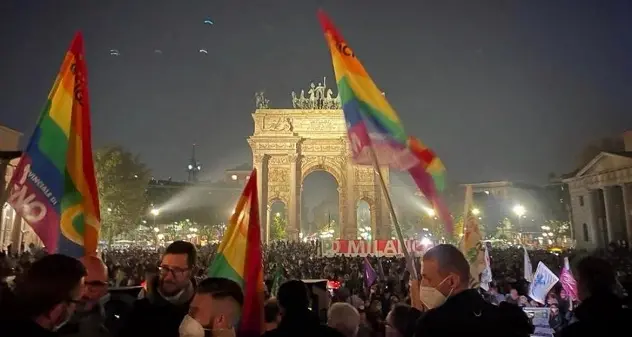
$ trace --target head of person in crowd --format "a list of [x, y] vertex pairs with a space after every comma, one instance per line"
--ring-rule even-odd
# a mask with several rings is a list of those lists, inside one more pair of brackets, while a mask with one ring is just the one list
[[84, 280], [84, 291], [81, 299], [82, 301], [81, 305], [76, 309], [79, 311], [91, 311], [101, 299], [108, 294], [108, 273], [107, 268], [101, 259], [96, 256], [87, 256], [80, 259], [81, 262], [85, 268], [87, 273]]
[[279, 306], [276, 298], [272, 297], [267, 300], [264, 305], [264, 317], [265, 331], [269, 331], [277, 328], [281, 320], [281, 316]]
[[556, 301], [549, 303], [550, 315], [553, 316], [557, 316], [559, 313], [559, 305]]
[[290, 280], [280, 285], [278, 290], [277, 299], [280, 310], [283, 317], [293, 314], [299, 314], [304, 311], [308, 310], [310, 303], [309, 292], [304, 282], [297, 280]]
[[462, 253], [455, 246], [447, 244], [441, 244], [432, 248], [425, 253], [423, 257], [423, 270], [420, 291], [420, 298], [425, 307], [429, 309], [435, 308], [441, 305], [450, 297], [468, 289], [470, 276], [470, 269], [469, 264]]
[[68, 322], [75, 310], [76, 304], [81, 302], [84, 279], [86, 275], [86, 269], [79, 260], [61, 254], [52, 254], [44, 257], [33, 263], [27, 272], [16, 286], [16, 300], [20, 307], [20, 314], [26, 318], [32, 320], [41, 327], [48, 330], [56, 330]]
[[578, 294], [580, 301], [584, 301], [591, 296], [596, 295], [606, 295], [613, 294], [616, 287], [616, 275], [612, 266], [609, 262], [601, 258], [592, 256], [586, 256], [580, 260], [577, 266], [577, 270]]
[[343, 302], [334, 303], [328, 310], [327, 319], [327, 325], [341, 333], [346, 337], [355, 337], [359, 329], [360, 321], [360, 316], [356, 308], [354, 308], [351, 304]]
[[518, 289], [512, 288], [510, 290], [510, 298], [514, 300], [514, 301], [518, 301], [520, 296], [517, 290]]
[[159, 277], [158, 290], [160, 294], [166, 297], [174, 297], [182, 293], [185, 289], [191, 285], [191, 279], [194, 274], [197, 256], [195, 246], [189, 242], [183, 241], [173, 241], [166, 249], [162, 257], [159, 267]]
[[418, 311], [414, 310], [409, 306], [404, 304], [396, 304], [386, 317], [385, 326], [385, 337], [412, 337], [414, 330], [414, 323], [418, 317]]
[[214, 335], [221, 331], [233, 329], [235, 324], [239, 318], [244, 299], [241, 287], [235, 282], [231, 280], [223, 278], [208, 278], [200, 282], [197, 287], [195, 295], [189, 307], [189, 313], [184, 318], [179, 328], [180, 337], [203, 337], [206, 335]]
[[560, 299], [565, 300], [569, 299], [568, 298], [568, 295], [566, 291], [563, 289], [561, 289], [560, 292]]

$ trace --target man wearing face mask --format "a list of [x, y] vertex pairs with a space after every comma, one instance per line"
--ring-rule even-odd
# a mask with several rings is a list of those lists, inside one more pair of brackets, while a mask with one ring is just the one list
[[434, 337], [439, 336], [452, 337], [456, 336], [515, 337], [528, 337], [533, 330], [525, 313], [517, 307], [495, 306], [485, 301], [476, 289], [469, 289], [470, 271], [469, 264], [462, 253], [452, 245], [443, 244], [434, 247], [426, 252], [423, 258], [423, 269], [419, 292], [421, 304], [427, 309], [417, 322], [415, 337]]
[[144, 297], [136, 301], [134, 305], [118, 335], [120, 337], [136, 337], [140, 336], [163, 337], [177, 337], [179, 334], [178, 330], [183, 318], [189, 311], [189, 305], [195, 293], [195, 288], [193, 278], [195, 274], [196, 258], [196, 249], [191, 243], [183, 241], [175, 241], [167, 247], [159, 265], [159, 275], [152, 280], [148, 280], [148, 290]]
[[16, 312], [10, 317], [1, 317], [7, 321], [0, 322], [0, 335], [4, 337], [22, 337], [59, 336], [58, 330], [68, 322], [81, 298], [84, 279], [86, 272], [82, 264], [76, 259], [64, 255], [55, 254], [44, 257], [34, 263], [16, 286], [15, 297], [17, 305]]
[[241, 288], [238, 284], [231, 280], [220, 278], [208, 278], [199, 283], [196, 293], [190, 305], [189, 312], [182, 321], [179, 327], [179, 337], [231, 337], [235, 336], [234, 324], [236, 323], [239, 317], [244, 298]]

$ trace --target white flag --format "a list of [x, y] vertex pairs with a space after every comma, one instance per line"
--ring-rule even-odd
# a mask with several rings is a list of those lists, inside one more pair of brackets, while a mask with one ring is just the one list
[[559, 279], [546, 265], [539, 261], [536, 271], [534, 275], [534, 279], [529, 288], [529, 297], [538, 302], [544, 304], [548, 293], [559, 280]]
[[531, 262], [527, 251], [525, 247], [523, 245], [524, 256], [523, 260], [524, 278], [527, 282], [532, 283], [533, 281], [533, 267]]

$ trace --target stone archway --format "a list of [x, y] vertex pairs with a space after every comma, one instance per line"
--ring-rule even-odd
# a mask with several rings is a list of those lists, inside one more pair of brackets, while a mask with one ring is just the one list
[[[343, 239], [353, 239], [357, 238], [356, 209], [358, 201], [362, 199], [368, 202], [372, 212], [372, 225], [376, 238], [388, 238], [390, 233], [390, 219], [373, 167], [354, 164], [351, 160], [343, 113], [336, 98], [331, 98], [331, 90], [325, 91], [324, 85], [315, 86], [311, 84], [312, 89], [322, 90], [322, 95], [311, 94], [310, 98], [305, 98], [303, 94], [299, 97], [292, 93], [294, 109], [269, 109], [267, 100], [261, 94], [257, 94], [257, 108], [252, 115], [254, 122], [254, 133], [247, 139], [253, 154], [253, 164], [258, 172], [258, 185], [260, 208], [260, 217], [264, 242], [269, 240], [269, 223], [268, 209], [275, 200], [282, 200], [288, 209], [287, 234], [290, 239], [298, 240], [299, 234], [301, 202], [301, 187], [306, 176], [316, 170], [322, 170], [331, 174], [338, 184], [340, 231]], [[383, 168], [383, 174], [388, 185], [388, 168]]]

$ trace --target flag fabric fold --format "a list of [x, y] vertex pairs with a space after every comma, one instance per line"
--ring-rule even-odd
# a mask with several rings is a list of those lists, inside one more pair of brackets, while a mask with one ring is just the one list
[[260, 226], [258, 210], [257, 177], [257, 171], [253, 170], [235, 209], [235, 213], [232, 216], [216, 255], [208, 270], [209, 277], [215, 277], [226, 278], [234, 281], [241, 286], [244, 296], [244, 301], [238, 331], [238, 336], [258, 336], [262, 333], [264, 290], [263, 269]]
[[487, 247], [487, 245], [484, 245], [484, 249], [485, 267], [482, 273], [481, 274], [480, 287], [487, 291], [489, 291], [489, 284], [493, 281], [493, 277], [492, 273], [490, 260], [489, 253]]
[[367, 288], [371, 287], [376, 280], [377, 278], [377, 274], [376, 272], [367, 258], [366, 256], [364, 259], [364, 274], [365, 284]]
[[440, 159], [418, 139], [407, 135], [397, 114], [380, 91], [354, 53], [332, 22], [323, 11], [319, 11], [318, 15], [331, 54], [334, 71], [345, 118], [353, 158], [356, 163], [366, 165], [373, 165], [376, 160], [379, 165], [386, 165], [397, 170], [408, 171], [420, 190], [432, 204], [444, 223], [448, 232], [452, 232], [452, 221], [448, 209], [439, 197], [438, 192], [444, 185], [445, 169]]
[[530, 283], [529, 292], [529, 297], [538, 302], [544, 304], [548, 293], [559, 280], [559, 279], [543, 262], [539, 262], [535, 273], [533, 278], [533, 282]]
[[530, 260], [530, 258], [527, 251], [525, 247], [523, 245], [523, 253], [524, 251], [523, 260], [523, 276], [526, 281], [530, 283], [534, 282], [533, 281], [534, 275], [533, 270], [533, 266]]
[[564, 257], [564, 265], [559, 278], [562, 287], [567, 293], [569, 298], [573, 301], [578, 301], [578, 294], [577, 283], [572, 274], [568, 257]]
[[90, 112], [87, 76], [83, 37], [77, 32], [67, 52], [32, 136], [10, 181], [8, 202], [26, 221], [40, 238], [49, 253], [59, 253], [75, 257], [96, 253], [100, 228], [100, 214], [98, 192], [95, 175], [92, 151]]

